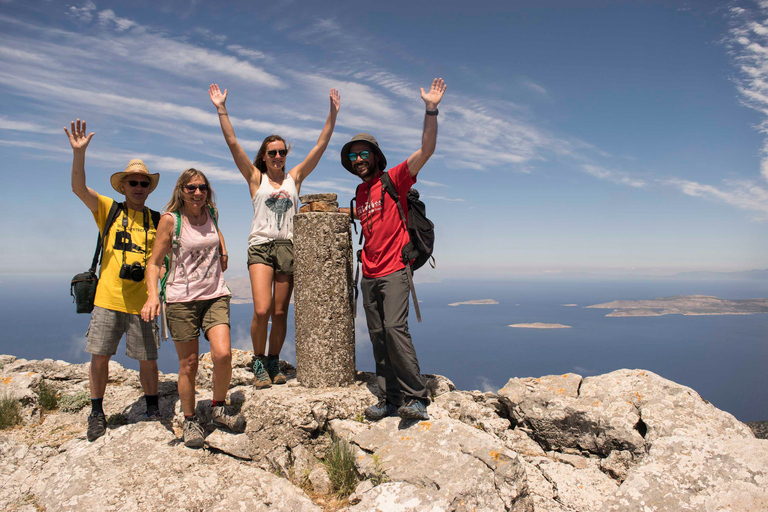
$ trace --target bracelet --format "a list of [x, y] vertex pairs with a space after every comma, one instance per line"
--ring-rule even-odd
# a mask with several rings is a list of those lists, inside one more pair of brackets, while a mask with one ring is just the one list
[[439, 114], [439, 110], [437, 108], [433, 110], [426, 110], [425, 115], [433, 116], [437, 116]]
[[228, 254], [223, 254], [219, 256], [222, 258], [228, 258]]
[[225, 115], [223, 116], [228, 116], [228, 113], [226, 112], [223, 113], [219, 112], [218, 113], [219, 116]]

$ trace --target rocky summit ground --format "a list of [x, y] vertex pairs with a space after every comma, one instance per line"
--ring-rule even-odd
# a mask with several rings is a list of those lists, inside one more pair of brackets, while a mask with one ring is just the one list
[[[246, 432], [237, 434], [207, 427], [205, 448], [190, 450], [180, 442], [180, 415], [174, 375], [162, 375], [159, 391], [163, 421], [143, 421], [144, 404], [137, 373], [111, 362], [110, 381], [104, 403], [111, 422], [106, 435], [90, 444], [85, 438], [88, 367], [59, 361], [30, 361], [0, 355], [0, 392], [21, 401], [21, 424], [0, 432], [0, 509], [24, 511], [178, 510], [379, 511], [524, 511], [528, 512], [691, 511], [768, 511], [768, 440], [758, 439], [747, 426], [705, 401], [693, 390], [643, 370], [622, 370], [587, 378], [572, 374], [510, 380], [497, 394], [458, 390], [444, 377], [427, 375], [432, 398], [429, 421], [405, 421], [393, 416], [374, 424], [363, 419], [362, 409], [376, 402], [373, 375], [360, 373], [353, 387], [308, 390], [293, 378], [285, 385], [258, 391], [249, 386], [251, 354], [235, 350], [230, 407], [247, 416]], [[210, 418], [210, 356], [204, 355], [199, 372], [198, 415], [207, 423]], [[349, 447], [348, 471], [331, 459], [339, 445]], [[48, 412], [51, 388], [58, 396], [58, 407]]]

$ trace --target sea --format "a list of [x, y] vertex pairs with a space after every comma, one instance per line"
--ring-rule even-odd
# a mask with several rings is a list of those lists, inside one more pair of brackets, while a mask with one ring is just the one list
[[[443, 374], [464, 390], [498, 391], [511, 378], [573, 373], [588, 377], [624, 368], [648, 370], [696, 390], [705, 399], [744, 422], [768, 420], [768, 314], [701, 316], [668, 315], [657, 317], [605, 317], [611, 310], [584, 307], [616, 300], [639, 300], [678, 295], [710, 295], [731, 300], [768, 297], [768, 280], [668, 280], [656, 278], [645, 280], [567, 280], [557, 279], [451, 280], [416, 285], [423, 321], [419, 324], [411, 310], [410, 329], [423, 374]], [[76, 314], [69, 292], [70, 275], [5, 275], [0, 277], [0, 353], [28, 359], [59, 359], [75, 363], [87, 362], [90, 356], [83, 351], [90, 315]], [[232, 347], [250, 349], [251, 303], [231, 305]], [[374, 371], [374, 364], [362, 310], [356, 321], [356, 364], [359, 371]], [[158, 366], [163, 373], [177, 373], [179, 364], [171, 341], [162, 344]], [[287, 338], [280, 357], [295, 364], [293, 309], [291, 305]], [[568, 329], [513, 329], [510, 324], [535, 322], [571, 325]], [[127, 367], [138, 369], [138, 364], [125, 356], [124, 341], [114, 359]], [[493, 299], [497, 304], [449, 306], [453, 302]], [[209, 351], [208, 343], [201, 339], [201, 352]]]

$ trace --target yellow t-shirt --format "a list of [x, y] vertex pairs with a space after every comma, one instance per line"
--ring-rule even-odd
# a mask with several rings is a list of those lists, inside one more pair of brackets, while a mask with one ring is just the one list
[[[95, 305], [107, 309], [134, 314], [139, 314], [147, 298], [146, 278], [140, 282], [120, 278], [119, 274], [123, 262], [130, 265], [136, 261], [145, 267], [155, 241], [156, 229], [148, 210], [146, 214], [150, 228], [147, 233], [144, 228], [144, 212], [127, 209], [128, 219], [127, 227], [122, 227], [126, 209], [122, 209], [109, 229], [108, 235], [105, 240], [105, 247], [99, 280], [94, 302]], [[101, 232], [114, 200], [98, 194], [98, 208], [94, 218]]]

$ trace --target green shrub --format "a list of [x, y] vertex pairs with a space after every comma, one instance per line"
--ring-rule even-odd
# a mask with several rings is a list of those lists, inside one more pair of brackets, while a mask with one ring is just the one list
[[115, 413], [110, 415], [107, 419], [107, 424], [111, 426], [124, 425], [128, 423], [128, 419], [124, 414], [120, 413]]
[[58, 402], [61, 409], [66, 412], [73, 413], [79, 411], [90, 403], [90, 394], [86, 391], [82, 391], [73, 395], [64, 395], [59, 398]]
[[21, 423], [21, 404], [17, 399], [7, 396], [0, 397], [0, 429], [5, 430]]
[[328, 472], [331, 483], [336, 493], [342, 497], [347, 496], [353, 492], [358, 481], [356, 469], [354, 451], [346, 441], [333, 435], [331, 443], [325, 455], [323, 462]]
[[38, 400], [38, 404], [42, 410], [47, 411], [56, 409], [58, 402], [58, 395], [55, 388], [45, 380], [42, 380], [37, 387]]
[[374, 475], [371, 479], [372, 483], [376, 486], [380, 485], [387, 482], [386, 474], [380, 460], [380, 457], [376, 454], [372, 454], [373, 462]]

